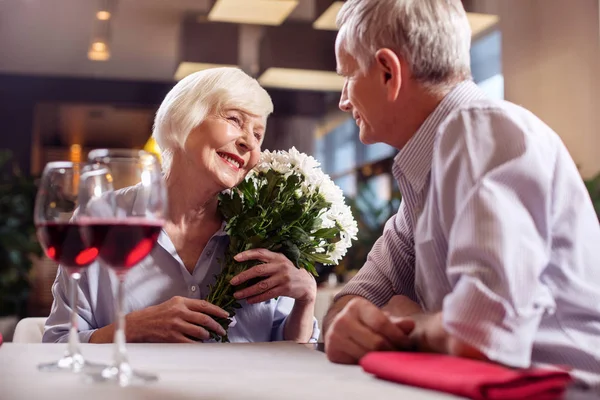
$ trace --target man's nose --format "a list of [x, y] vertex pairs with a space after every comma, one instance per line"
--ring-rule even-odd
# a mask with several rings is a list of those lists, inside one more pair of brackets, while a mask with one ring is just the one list
[[339, 107], [341, 111], [346, 112], [351, 112], [351, 104], [348, 98], [347, 93], [347, 89], [346, 84], [344, 84], [339, 103]]
[[340, 110], [346, 112], [351, 112], [351, 107], [350, 102], [346, 99], [340, 99], [339, 106]]

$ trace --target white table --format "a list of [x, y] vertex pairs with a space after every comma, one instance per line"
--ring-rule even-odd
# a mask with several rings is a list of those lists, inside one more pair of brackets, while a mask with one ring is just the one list
[[[214, 400], [238, 399], [259, 400], [280, 399], [309, 400], [326, 399], [363, 400], [396, 399], [427, 400], [458, 399], [457, 397], [400, 385], [379, 380], [363, 372], [360, 367], [331, 364], [324, 354], [305, 346], [287, 342], [274, 343], [234, 344], [193, 344], [189, 345], [161, 344], [129, 344], [128, 348], [131, 362], [134, 368], [159, 374], [159, 380], [146, 386], [122, 388], [108, 384], [86, 382], [83, 376], [69, 373], [50, 373], [37, 371], [36, 365], [41, 362], [53, 361], [61, 355], [65, 348], [64, 344], [26, 344], [6, 343], [0, 346], [0, 400], [49, 400], [56, 399], [109, 400], [130, 399], [161, 400], [165, 399]], [[108, 363], [112, 353], [111, 345], [87, 345], [82, 345], [82, 352], [89, 360]]]

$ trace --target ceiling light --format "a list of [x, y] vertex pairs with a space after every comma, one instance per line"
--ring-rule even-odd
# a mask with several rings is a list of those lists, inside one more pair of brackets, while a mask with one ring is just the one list
[[265, 25], [280, 25], [298, 5], [298, 0], [217, 0], [208, 15], [208, 20], [213, 21]]
[[[104, 43], [98, 42], [94, 42], [90, 47], [88, 54], [88, 59], [95, 61], [107, 61], [110, 57], [110, 52], [107, 45]], [[101, 48], [103, 50], [97, 50]]]
[[109, 48], [110, 36], [110, 20], [96, 20], [94, 23], [94, 30], [88, 51], [88, 59], [95, 61], [106, 61], [111, 57]]
[[97, 19], [102, 21], [109, 20], [111, 17], [111, 13], [108, 11], [98, 11], [96, 14]]
[[91, 50], [97, 52], [105, 52], [107, 48], [106, 43], [102, 42], [93, 42], [91, 46]]
[[258, 79], [259, 83], [263, 86], [269, 88], [279, 88], [301, 90], [325, 91], [332, 92], [341, 91], [345, 80], [334, 72], [327, 71], [284, 68], [277, 68], [273, 67], [266, 70]]
[[184, 61], [180, 63], [175, 73], [174, 78], [178, 81], [193, 73], [213, 68], [226, 67], [238, 67], [234, 65], [218, 64], [205, 63], [187, 62]]
[[345, 2], [339, 1], [334, 1], [323, 13], [313, 24], [313, 28], [317, 29], [326, 30], [337, 30], [336, 22], [336, 18], [338, 14], [344, 3]]
[[105, 21], [109, 20], [112, 16], [115, 6], [115, 4], [116, 0], [99, 0], [99, 6], [96, 13], [96, 17], [98, 20]]

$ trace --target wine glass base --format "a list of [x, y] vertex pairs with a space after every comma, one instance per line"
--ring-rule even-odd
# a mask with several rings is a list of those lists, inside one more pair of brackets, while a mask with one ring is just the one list
[[81, 355], [77, 355], [73, 356], [66, 356], [54, 362], [39, 364], [37, 367], [39, 371], [46, 372], [62, 372], [85, 373], [92, 373], [100, 371], [104, 368], [106, 368], [106, 365], [94, 363], [87, 361], [85, 361]]
[[132, 370], [129, 365], [121, 365], [120, 367], [112, 366], [107, 367], [100, 371], [89, 375], [94, 382], [100, 382], [116, 384], [122, 386], [142, 385], [153, 382], [158, 380], [158, 376], [153, 374]]

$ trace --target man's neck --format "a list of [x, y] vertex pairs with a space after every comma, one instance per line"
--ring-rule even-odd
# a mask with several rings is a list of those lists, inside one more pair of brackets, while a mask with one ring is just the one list
[[[395, 127], [401, 126], [402, 130], [396, 137], [395, 143], [391, 144], [394, 147], [401, 150], [412, 137], [418, 132], [420, 128], [427, 119], [436, 109], [452, 88], [445, 90], [437, 91], [433, 91], [421, 85], [416, 85], [410, 89], [410, 94], [402, 101], [398, 105], [398, 111], [394, 113], [396, 120], [392, 121]], [[396, 131], [399, 129], [391, 127], [390, 131]]]

